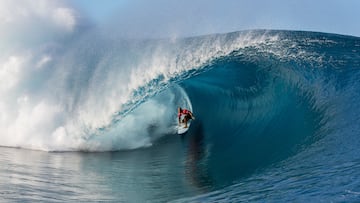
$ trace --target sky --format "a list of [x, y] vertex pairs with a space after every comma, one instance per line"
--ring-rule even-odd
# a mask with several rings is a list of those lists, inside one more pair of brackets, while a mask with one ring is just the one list
[[108, 27], [111, 32], [128, 37], [168, 37], [189, 36], [216, 33], [223, 33], [235, 31], [254, 29], [275, 29], [296, 30], [315, 31], [360, 36], [360, 27], [359, 23], [360, 17], [360, 0], [274, 0], [270, 1], [262, 0], [228, 0], [224, 1], [204, 0], [183, 0], [179, 1], [167, 0], [109, 0], [105, 1], [93, 0], [77, 0], [69, 2], [93, 22], [99, 26]]

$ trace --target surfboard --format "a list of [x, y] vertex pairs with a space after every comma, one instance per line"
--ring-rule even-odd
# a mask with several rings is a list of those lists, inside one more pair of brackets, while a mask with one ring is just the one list
[[181, 124], [177, 126], [177, 132], [179, 135], [182, 134], [186, 133], [188, 130], [190, 126], [191, 121], [188, 121], [187, 128], [185, 128], [185, 123], [181, 123]]
[[[183, 123], [177, 124], [176, 129], [177, 129], [177, 133], [180, 135], [181, 134], [183, 134], [187, 132], [190, 126], [191, 122], [191, 121], [190, 119], [187, 123], [187, 128], [185, 128], [185, 123]], [[184, 119], [184, 115], [182, 115], [180, 119], [182, 120]]]

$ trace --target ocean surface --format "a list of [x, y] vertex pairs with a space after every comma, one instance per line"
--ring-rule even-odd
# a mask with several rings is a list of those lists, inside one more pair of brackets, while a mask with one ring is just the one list
[[[90, 202], [95, 201], [134, 202], [360, 202], [360, 37], [311, 32], [270, 30], [253, 30], [178, 39], [124, 40], [94, 32], [84, 33], [54, 41], [47, 39], [31, 41], [19, 46], [1, 45], [2, 50], [0, 76], [2, 80], [0, 88], [0, 202]], [[196, 118], [185, 135], [176, 135], [177, 110], [179, 106], [192, 110]]]

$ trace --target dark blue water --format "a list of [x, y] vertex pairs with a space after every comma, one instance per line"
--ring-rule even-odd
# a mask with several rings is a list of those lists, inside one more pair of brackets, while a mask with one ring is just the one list
[[[46, 136], [40, 136], [41, 142], [17, 142], [5, 146], [37, 149], [56, 152], [35, 151], [15, 148], [0, 148], [0, 194], [2, 201], [87, 201], [142, 202], [239, 202], [243, 201], [266, 202], [355, 202], [360, 201], [360, 141], [359, 137], [360, 105], [360, 38], [322, 33], [285, 31], [250, 31], [183, 39], [176, 42], [160, 41], [138, 42], [134, 45], [100, 42], [104, 50], [112, 51], [110, 55], [86, 49], [79, 51], [83, 57], [92, 59], [75, 72], [88, 74], [80, 76], [63, 76], [73, 84], [60, 90], [79, 97], [70, 103], [78, 108], [65, 108], [70, 116], [86, 115], [92, 118], [83, 122], [80, 135], [74, 136], [67, 122], [61, 123], [66, 134], [52, 134], [55, 143], [42, 141]], [[187, 134], [180, 136], [175, 134], [176, 108], [179, 104], [192, 109], [196, 117]], [[101, 122], [92, 117], [93, 110], [101, 121], [103, 114], [96, 114], [99, 104], [104, 105], [108, 111], [114, 102], [117, 107], [111, 114], [109, 122]], [[118, 95], [125, 94], [119, 86], [136, 87], [123, 103]], [[77, 57], [66, 57], [75, 53], [66, 51], [64, 58], [68, 59], [70, 66], [79, 65]], [[134, 75], [142, 79], [139, 86], [134, 85], [133, 69], [142, 70]], [[97, 104], [93, 107], [87, 115], [81, 110], [89, 104]], [[112, 77], [114, 73], [129, 74], [131, 79], [122, 76]], [[92, 90], [96, 97], [83, 95], [88, 90]], [[128, 56], [137, 61], [134, 65]], [[64, 140], [59, 138], [69, 138], [69, 144]], [[145, 54], [138, 54], [140, 47]], [[131, 70], [118, 67], [133, 67]], [[148, 69], [141, 65], [150, 64]], [[114, 56], [120, 52], [126, 55]], [[106, 83], [98, 83], [105, 78]]]

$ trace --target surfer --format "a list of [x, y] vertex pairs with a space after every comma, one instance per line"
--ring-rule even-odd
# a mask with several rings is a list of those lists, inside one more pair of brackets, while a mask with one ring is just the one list
[[[181, 107], [178, 107], [178, 118], [179, 126], [181, 123], [185, 123], [185, 128], [187, 128], [187, 122], [191, 119], [195, 119], [195, 117], [194, 117], [192, 112], [186, 109], [182, 109]], [[184, 115], [183, 119], [181, 120], [182, 115]]]

